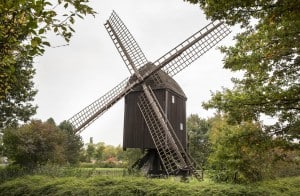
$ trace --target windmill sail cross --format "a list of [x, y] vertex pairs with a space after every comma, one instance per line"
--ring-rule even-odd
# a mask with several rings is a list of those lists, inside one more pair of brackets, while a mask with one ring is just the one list
[[[150, 77], [154, 77], [156, 72], [162, 70], [171, 76], [174, 76], [194, 61], [229, 34], [231, 32], [224, 23], [220, 22], [221, 23], [211, 23], [190, 37], [166, 54], [153, 63], [155, 66], [142, 75], [142, 80], [137, 79], [129, 82], [128, 78], [124, 80], [114, 88], [85, 108], [76, 114], [68, 120], [72, 125], [76, 133], [79, 133], [93, 122], [119, 100], [126, 95], [136, 86], [142, 83]], [[148, 61], [133, 37], [122, 21], [114, 11], [105, 24], [105, 26], [117, 49], [131, 74], [133, 74], [144, 65], [148, 63]]]

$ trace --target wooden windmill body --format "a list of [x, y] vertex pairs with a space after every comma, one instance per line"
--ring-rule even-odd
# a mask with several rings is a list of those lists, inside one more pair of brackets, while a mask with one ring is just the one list
[[147, 153], [133, 165], [139, 168], [147, 166], [147, 174], [182, 175], [192, 174], [199, 179], [203, 177], [197, 172], [195, 164], [186, 150], [187, 140], [185, 125], [186, 96], [180, 87], [172, 77], [188, 66], [220, 41], [230, 33], [229, 29], [221, 22], [213, 22], [194, 34], [162, 57], [152, 63], [148, 61], [133, 37], [117, 14], [114, 11], [105, 24], [107, 30], [118, 51], [132, 76], [123, 81], [110, 91], [85, 108], [68, 120], [72, 125], [76, 133], [79, 133], [100, 116], [119, 100], [125, 96], [124, 135], [123, 148], [137, 148], [146, 149]]
[[[168, 120], [172, 126], [178, 138], [185, 149], [186, 149], [187, 139], [186, 128], [186, 96], [181, 88], [174, 79], [170, 77], [162, 71], [158, 71], [156, 76], [160, 81], [159, 83], [153, 80], [149, 80], [145, 83], [150, 86], [156, 97]], [[152, 149], [156, 149], [155, 145], [151, 137], [149, 130], [137, 103], [138, 103], [140, 95], [144, 92], [141, 86], [137, 86], [127, 95], [125, 97], [124, 127], [123, 146], [124, 149], [129, 148]], [[151, 64], [147, 64], [141, 68], [141, 72], [151, 69]]]

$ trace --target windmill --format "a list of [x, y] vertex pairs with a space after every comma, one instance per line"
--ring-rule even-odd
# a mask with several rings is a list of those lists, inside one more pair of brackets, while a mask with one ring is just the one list
[[148, 61], [135, 40], [127, 28], [114, 10], [111, 15], [104, 25], [129, 71], [131, 76], [124, 80], [111, 90], [76, 114], [68, 120], [72, 125], [76, 133], [80, 133], [106, 111], [122, 98], [125, 97], [124, 133], [123, 148], [137, 148], [146, 149], [147, 153], [133, 165], [135, 166], [147, 168], [147, 172], [151, 174], [178, 175], [182, 175], [193, 174], [196, 178], [201, 179], [201, 175], [197, 171], [194, 163], [191, 157], [186, 151], [185, 110], [185, 102], [186, 98], [181, 88], [172, 77], [181, 71], [218, 43], [231, 32], [223, 22], [212, 22], [188, 38], [183, 42], [157, 60], [153, 62]]

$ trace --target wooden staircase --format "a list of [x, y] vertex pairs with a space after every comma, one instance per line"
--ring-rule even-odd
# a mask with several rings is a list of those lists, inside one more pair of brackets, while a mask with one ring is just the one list
[[149, 86], [147, 86], [148, 91], [150, 94], [150, 100], [147, 96], [147, 92], [141, 94], [138, 104], [146, 123], [161, 160], [166, 171], [167, 175], [175, 175], [183, 172], [192, 173], [198, 180], [202, 180], [202, 177], [200, 173], [198, 173], [194, 166], [194, 163], [190, 157], [186, 152], [182, 146], [175, 133], [171, 125], [164, 114], [153, 92]]

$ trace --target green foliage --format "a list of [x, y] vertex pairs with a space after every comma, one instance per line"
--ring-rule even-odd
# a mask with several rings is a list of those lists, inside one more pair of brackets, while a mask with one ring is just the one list
[[142, 150], [141, 149], [137, 149], [129, 148], [131, 149], [126, 149], [126, 151], [123, 151], [123, 155], [122, 153], [123, 159], [122, 158], [124, 165], [125, 166], [128, 168], [131, 168], [134, 163], [143, 156]]
[[73, 167], [63, 167], [58, 165], [52, 164], [47, 164], [45, 165], [39, 166], [35, 168], [28, 168], [22, 167], [18, 165], [10, 165], [4, 168], [0, 168], [0, 184], [8, 180], [14, 179], [28, 175], [43, 175], [53, 177], [75, 177], [86, 178], [94, 176], [113, 176], [118, 177], [125, 176], [129, 175], [127, 169], [123, 168], [95, 168], [94, 164], [93, 167], [89, 168], [84, 165], [80, 165], [86, 167], [79, 167], [81, 168]]
[[203, 169], [207, 168], [207, 160], [209, 155], [211, 151], [211, 144], [208, 139], [208, 134], [210, 130], [210, 125], [208, 121], [208, 120], [203, 119], [199, 118], [199, 116], [195, 114], [191, 114], [187, 119], [187, 130], [189, 147], [189, 151], [194, 160], [196, 161], [199, 166]]
[[10, 89], [5, 93], [6, 95], [1, 98], [0, 94], [0, 129], [6, 126], [11, 126], [15, 125], [20, 121], [28, 121], [31, 116], [36, 113], [36, 106], [33, 106], [31, 102], [32, 102], [34, 97], [37, 92], [33, 87], [34, 85], [32, 80], [35, 73], [32, 63], [32, 61], [24, 58], [18, 57], [15, 62], [13, 71], [12, 72], [13, 81], [9, 84], [2, 83], [2, 75], [5, 71], [2, 65], [0, 65], [1, 72], [0, 73], [1, 82], [0, 86], [1, 90], [6, 87], [2, 87], [1, 85], [9, 85]]
[[282, 138], [275, 138], [263, 131], [261, 124], [252, 122], [244, 122], [240, 124], [228, 124], [228, 117], [218, 114], [214, 117], [206, 120], [200, 118], [196, 115], [191, 115], [187, 121], [187, 128], [189, 139], [190, 153], [200, 166], [204, 167], [205, 171], [205, 175], [218, 182], [248, 183], [277, 177], [298, 176], [300, 173], [300, 150], [293, 148], [294, 145]]
[[4, 131], [3, 141], [6, 155], [17, 163], [25, 167], [31, 168], [43, 163], [51, 162], [62, 163], [65, 161], [64, 156], [64, 151], [63, 147], [64, 139], [64, 135], [56, 126], [51, 123], [44, 122], [39, 121], [35, 120], [28, 124], [24, 125], [20, 127], [14, 128], [6, 128]]
[[[8, 56], [2, 56], [5, 64], [8, 66], [15, 60], [14, 58], [19, 55], [23, 56], [32, 57], [43, 54], [45, 46], [50, 46], [50, 44], [47, 40], [45, 35], [50, 32], [54, 32], [55, 34], [64, 38], [68, 43], [74, 31], [72, 27], [75, 21], [75, 17], [83, 18], [82, 15], [95, 14], [94, 10], [87, 5], [88, 0], [58, 0], [55, 2], [46, 0], [31, 0], [27, 1], [17, 0], [15, 1], [3, 1], [0, 6], [1, 20], [0, 27], [1, 31], [1, 54], [4, 54]], [[65, 10], [59, 13], [59, 9]]]
[[278, 147], [278, 142], [285, 142], [281, 140], [273, 138], [264, 132], [259, 123], [245, 122], [239, 125], [231, 125], [227, 123], [227, 119], [225, 117], [217, 116], [212, 120], [212, 128], [210, 132], [209, 138], [212, 144], [212, 153], [210, 154], [209, 161], [211, 168], [215, 170], [215, 171], [212, 177], [218, 181], [222, 181], [238, 183], [253, 182], [272, 177], [275, 177], [278, 172], [278, 169], [283, 169], [282, 164], [286, 167], [294, 164], [299, 154], [297, 155], [296, 151], [288, 151], [285, 149]]
[[111, 158], [117, 158], [118, 152], [118, 147], [117, 147], [110, 145], [106, 145], [103, 151], [103, 160], [107, 160]]
[[272, 153], [274, 157], [274, 160], [272, 170], [272, 174], [276, 177], [283, 177], [300, 176], [300, 151], [298, 150], [292, 150], [283, 148], [279, 148], [277, 147], [273, 149], [272, 150], [271, 154]]
[[249, 122], [245, 122], [240, 125], [231, 125], [227, 124], [226, 119], [219, 116], [215, 118], [212, 124], [212, 129], [210, 133], [210, 140], [212, 144], [213, 150], [209, 158], [209, 162], [212, 169], [216, 170], [213, 177], [216, 181], [224, 181], [238, 183], [253, 182], [261, 180], [271, 172], [271, 166], [273, 159], [270, 149], [272, 148], [272, 141], [271, 137], [264, 133], [261, 129], [259, 125]]
[[103, 160], [103, 155], [104, 157], [103, 153], [104, 155], [105, 143], [103, 142], [101, 142], [96, 145], [95, 153], [94, 155], [96, 160], [99, 161]]
[[203, 105], [207, 108], [215, 108], [229, 115], [229, 120], [234, 123], [238, 123], [249, 120], [259, 120], [262, 114], [274, 118], [276, 122], [264, 128], [274, 135], [284, 137], [290, 140], [299, 139], [300, 134], [300, 117], [299, 113], [300, 109], [300, 37], [299, 33], [300, 25], [300, 5], [298, 0], [292, 0], [286, 1], [282, 0], [274, 1], [263, 0], [259, 1], [245, 0], [244, 1], [236, 0], [229, 1], [225, 0], [216, 1], [194, 0], [187, 0], [192, 3], [198, 3], [204, 11], [208, 18], [223, 20], [231, 25], [240, 24], [244, 31], [235, 37], [236, 43], [233, 47], [222, 47], [221, 50], [225, 55], [225, 68], [243, 73], [243, 77], [239, 79], [233, 79], [234, 85], [234, 89], [224, 89], [213, 94], [211, 100]]
[[17, 164], [19, 164], [24, 167], [31, 168], [48, 163], [64, 164], [66, 163], [73, 164], [73, 165], [78, 163], [80, 154], [79, 155], [80, 149], [83, 145], [80, 136], [74, 134], [70, 125], [66, 122], [61, 123], [59, 127], [56, 126], [53, 119], [50, 119], [46, 122], [42, 122], [38, 120], [34, 120], [30, 123], [19, 127], [12, 127], [4, 129], [3, 141], [3, 145], [6, 157], [7, 156]]
[[[82, 149], [81, 154], [81, 165], [83, 164], [93, 168], [96, 167], [113, 168], [117, 168], [121, 167], [123, 168], [130, 167], [137, 160], [142, 156], [142, 153], [140, 149], [127, 149], [124, 151], [122, 147], [120, 145], [116, 146], [108, 145], [102, 142], [98, 142], [100, 143], [94, 144], [90, 143], [86, 144], [85, 148]], [[83, 163], [86, 162], [88, 163]]]
[[[0, 132], [0, 160], [4, 154], [3, 140], [3, 134], [4, 133]], [[2, 164], [2, 161], [1, 162]]]
[[68, 122], [66, 121], [64, 121], [58, 126], [65, 136], [64, 143], [64, 150], [65, 158], [68, 163], [72, 165], [75, 165], [79, 163], [80, 155], [80, 151], [83, 146], [83, 144], [81, 136], [77, 134], [73, 131], [72, 125]]
[[13, 1], [1, 1], [0, 8], [0, 80], [0, 128], [12, 125], [19, 121], [28, 121], [29, 117], [35, 113], [36, 108], [31, 103], [36, 92], [33, 88], [33, 83], [32, 79], [35, 71], [32, 66], [33, 58], [38, 55], [42, 55], [45, 51], [45, 47], [50, 46], [46, 34], [53, 33], [65, 39], [68, 43], [74, 32], [73, 26], [76, 17], [83, 18], [83, 15], [93, 15], [96, 13], [87, 4], [89, 0], [59, 0], [55, 1], [43, 0], [15, 0]]
[[199, 182], [183, 183], [178, 180], [172, 178], [168, 179], [153, 179], [137, 177], [110, 177], [96, 176], [87, 178], [85, 177], [64, 177], [60, 178], [41, 175], [35, 175], [33, 176], [28, 176], [9, 181], [6, 182], [0, 185], [0, 192], [4, 195], [276, 195], [280, 196], [287, 195], [297, 195], [300, 191], [299, 187], [300, 177], [286, 178], [247, 185], [217, 184], [209, 181]]
[[0, 169], [0, 184], [8, 180], [22, 176], [29, 174], [29, 172], [28, 168], [21, 167], [20, 165], [8, 165], [8, 166], [1, 168]]
[[87, 158], [88, 162], [91, 162], [91, 160], [95, 152], [95, 148], [93, 144], [88, 144], [86, 151]]

